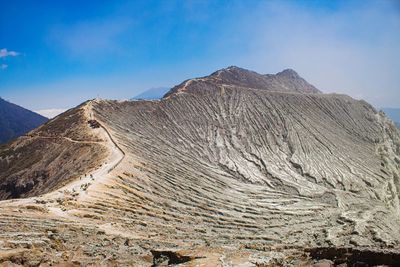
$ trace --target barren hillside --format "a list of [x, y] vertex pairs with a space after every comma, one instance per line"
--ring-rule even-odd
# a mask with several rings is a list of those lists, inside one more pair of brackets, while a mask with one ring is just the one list
[[0, 199], [16, 198], [40, 195], [44, 193], [50, 192], [78, 178], [101, 163], [107, 155], [107, 151], [103, 144], [105, 142], [103, 138], [96, 129], [92, 129], [88, 123], [90, 119], [87, 109], [87, 104], [84, 104], [74, 109], [66, 112], [62, 115], [6, 145], [0, 147]]
[[[400, 133], [393, 123], [367, 103], [343, 95], [323, 94], [290, 69], [274, 75], [263, 75], [231, 66], [205, 77], [188, 80], [175, 87], [160, 101], [121, 101], [94, 100], [66, 113], [1, 150], [0, 155], [0, 196], [4, 199], [33, 196], [25, 199], [0, 201], [0, 261], [8, 260], [21, 264], [40, 261], [44, 264], [56, 263], [148, 266], [163, 262], [215, 266], [247, 264], [251, 266], [300, 265], [309, 266], [324, 258], [337, 262], [337, 257], [350, 265], [365, 258], [373, 263], [391, 265], [399, 259], [400, 239], [399, 201], [400, 183]], [[35, 183], [35, 171], [50, 174]], [[25, 191], [14, 193], [19, 184], [24, 184]], [[34, 150], [35, 160], [27, 161]]]

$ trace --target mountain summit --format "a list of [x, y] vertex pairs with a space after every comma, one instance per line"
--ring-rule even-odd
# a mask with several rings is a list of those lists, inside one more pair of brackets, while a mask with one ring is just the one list
[[165, 96], [169, 96], [174, 93], [186, 89], [186, 85], [189, 84], [202, 83], [203, 85], [207, 83], [210, 84], [228, 86], [233, 86], [271, 91], [280, 92], [290, 92], [307, 94], [314, 93], [320, 93], [322, 92], [309, 83], [297, 74], [294, 70], [288, 69], [282, 71], [276, 74], [262, 74], [235, 66], [231, 66], [217, 71], [208, 76], [205, 77], [188, 80], [170, 90]]
[[301, 78], [298, 74], [297, 72], [292, 69], [286, 69], [282, 71], [277, 73], [276, 75], [279, 76], [283, 76], [294, 79], [298, 79]]

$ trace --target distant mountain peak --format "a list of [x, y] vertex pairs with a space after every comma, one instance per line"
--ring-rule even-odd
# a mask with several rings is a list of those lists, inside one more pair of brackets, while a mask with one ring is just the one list
[[232, 65], [233, 66], [230, 66], [226, 68], [221, 69], [220, 71], [227, 70], [234, 70], [243, 69], [236, 66]]
[[[190, 88], [199, 83], [205, 82], [212, 83], [215, 85], [221, 85], [234, 86], [243, 88], [256, 89], [279, 92], [291, 92], [307, 94], [310, 93], [320, 93], [322, 92], [304, 79], [295, 71], [291, 69], [286, 69], [276, 74], [260, 74], [256, 72], [235, 66], [229, 66], [229, 67], [218, 70], [208, 76], [200, 78], [190, 79], [171, 89], [164, 97], [167, 97], [175, 93], [184, 91], [186, 92], [191, 91]], [[199, 90], [200, 86], [194, 86]]]
[[289, 68], [277, 73], [276, 75], [280, 76], [284, 76], [294, 78], [301, 78], [298, 74], [297, 72], [292, 69]]
[[154, 87], [156, 88], [151, 88], [146, 90], [132, 98], [130, 99], [133, 100], [155, 100], [160, 99], [168, 92], [170, 88], [168, 87]]
[[230, 66], [221, 70], [234, 71], [241, 71], [248, 72], [251, 71], [243, 68], [241, 68], [237, 66]]
[[209, 76], [207, 77], [211, 77], [220, 75], [226, 73], [246, 74], [251, 73], [256, 73], [256, 72], [246, 69], [235, 66], [230, 66], [216, 71]]

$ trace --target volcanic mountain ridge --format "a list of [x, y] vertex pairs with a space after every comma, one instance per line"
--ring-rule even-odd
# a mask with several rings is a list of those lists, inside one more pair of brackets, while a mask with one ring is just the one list
[[334, 264], [360, 262], [363, 255], [376, 265], [389, 265], [396, 261], [400, 247], [399, 195], [400, 187], [400, 134], [393, 122], [364, 101], [355, 100], [348, 96], [322, 93], [292, 70], [286, 70], [274, 75], [263, 75], [235, 67], [229, 67], [205, 77], [188, 80], [173, 88], [159, 101], [126, 101], [94, 100], [86, 102], [0, 149], [0, 209], [0, 261], [52, 264], [73, 263], [85, 265], [120, 264], [143, 266], [166, 264], [184, 264], [217, 266], [247, 264], [251, 266], [300, 265], [311, 266], [324, 257]]

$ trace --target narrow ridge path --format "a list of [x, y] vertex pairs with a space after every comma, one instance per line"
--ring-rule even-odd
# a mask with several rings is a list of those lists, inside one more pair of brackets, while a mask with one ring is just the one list
[[[113, 139], [109, 131], [104, 125], [104, 123], [100, 123], [100, 127], [97, 129], [102, 130], [101, 135], [105, 138], [104, 145], [108, 147], [110, 154], [106, 160], [100, 166], [100, 167], [87, 174], [81, 176], [79, 180], [76, 180], [59, 189], [56, 191], [47, 194], [43, 196], [46, 199], [54, 199], [54, 197], [58, 197], [62, 196], [65, 192], [70, 193], [76, 196], [76, 200], [82, 201], [86, 199], [89, 194], [88, 190], [91, 190], [106, 180], [109, 173], [119, 165], [124, 158], [125, 154], [121, 148], [117, 144]], [[89, 119], [93, 119], [92, 106], [90, 102], [86, 107], [86, 112]], [[63, 218], [66, 217], [64, 212], [58, 207], [51, 207], [48, 209], [59, 215], [64, 214]]]
[[[100, 126], [97, 130], [99, 135], [103, 137], [104, 141], [82, 141], [76, 140], [66, 137], [55, 137], [35, 136], [35, 137], [52, 139], [55, 138], [62, 138], [75, 143], [98, 143], [102, 144], [108, 148], [110, 152], [109, 156], [105, 160], [100, 166], [100, 167], [86, 174], [83, 174], [78, 178], [58, 189], [38, 197], [32, 197], [19, 199], [15, 199], [0, 201], [4, 205], [9, 204], [13, 206], [17, 206], [23, 204], [30, 204], [45, 203], [45, 208], [55, 216], [65, 219], [70, 219], [76, 221], [78, 217], [71, 215], [62, 205], [64, 199], [72, 198], [76, 201], [83, 201], [89, 196], [89, 191], [94, 189], [108, 178], [108, 174], [119, 165], [126, 155], [113, 139], [108, 129], [101, 122]], [[94, 117], [92, 111], [92, 102], [87, 104], [85, 112], [88, 119], [93, 119]]]

